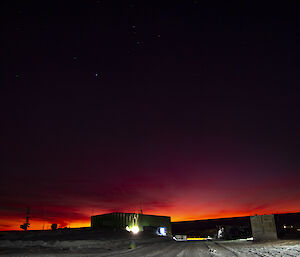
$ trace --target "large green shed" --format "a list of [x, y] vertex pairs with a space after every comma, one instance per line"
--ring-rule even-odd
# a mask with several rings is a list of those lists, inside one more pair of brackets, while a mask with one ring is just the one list
[[171, 231], [171, 220], [169, 216], [164, 216], [150, 215], [135, 213], [125, 213], [115, 212], [106, 214], [91, 216], [91, 228], [95, 229], [103, 227], [109, 227], [119, 229], [130, 229], [137, 228], [142, 231], [149, 229], [153, 229], [166, 228], [167, 234], [171, 236], [172, 232]]

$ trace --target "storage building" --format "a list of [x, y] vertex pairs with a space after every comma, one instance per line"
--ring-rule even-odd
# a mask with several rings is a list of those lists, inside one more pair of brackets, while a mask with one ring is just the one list
[[112, 213], [104, 214], [100, 215], [96, 215], [91, 217], [91, 228], [96, 229], [103, 227], [109, 227], [117, 229], [125, 229], [133, 231], [136, 230], [140, 231], [149, 230], [156, 230], [160, 235], [166, 234], [170, 236], [172, 235], [171, 228], [171, 220], [169, 216], [164, 216], [150, 215], [134, 213], [123, 213], [116, 212]]

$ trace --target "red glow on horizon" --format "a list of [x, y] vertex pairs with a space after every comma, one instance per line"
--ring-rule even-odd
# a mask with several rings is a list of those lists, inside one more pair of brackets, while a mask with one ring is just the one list
[[[297, 205], [293, 208], [284, 208], [281, 210], [276, 212], [269, 210], [257, 210], [254, 212], [250, 212], [243, 210], [236, 212], [226, 212], [215, 214], [204, 213], [204, 211], [202, 215], [194, 215], [194, 213], [184, 213], [179, 211], [173, 215], [167, 212], [169, 210], [163, 211], [163, 210], [156, 212], [147, 212], [144, 214], [160, 215], [167, 216], [171, 216], [171, 222], [185, 221], [202, 220], [213, 219], [226, 218], [239, 217], [259, 215], [266, 214], [294, 213], [300, 211]], [[90, 217], [85, 218], [87, 219], [79, 220], [71, 220], [67, 222], [63, 220], [57, 219], [58, 220], [53, 219], [51, 222], [47, 222], [36, 219], [31, 219], [30, 224], [29, 230], [50, 230], [53, 223], [57, 223], [59, 228], [65, 228], [63, 227], [71, 228], [90, 227], [91, 224]], [[24, 221], [18, 217], [17, 218], [8, 220], [4, 219], [0, 219], [0, 224], [5, 224], [0, 226], [0, 231], [17, 230], [21, 231], [20, 226]], [[94, 215], [104, 214], [102, 213], [94, 213]], [[132, 211], [126, 211], [131, 213]]]
[[[107, 177], [103, 177], [103, 174], [92, 170], [89, 174], [84, 173], [81, 169], [75, 170], [73, 175], [51, 179], [51, 173], [47, 179], [37, 176], [30, 187], [21, 182], [13, 185], [18, 189], [13, 191], [8, 182], [3, 189], [8, 192], [6, 196], [1, 196], [1, 204], [6, 212], [0, 215], [0, 230], [20, 230], [19, 225], [24, 223], [27, 205], [31, 208], [30, 229], [47, 229], [54, 223], [61, 227], [83, 227], [90, 226], [90, 216], [117, 211], [122, 212], [137, 212], [142, 208], [144, 214], [171, 216], [171, 221], [197, 220], [266, 214], [292, 212], [299, 212], [300, 190], [297, 182], [299, 176], [297, 172], [283, 173], [283, 166], [276, 166], [269, 159], [257, 158], [255, 163], [250, 160], [234, 157], [228, 153], [212, 160], [205, 155], [189, 156], [185, 158], [180, 158], [175, 154], [163, 156], [159, 155], [154, 163], [147, 166], [138, 163], [136, 167], [132, 165], [133, 161], [129, 161], [128, 167], [124, 168], [120, 163], [111, 163], [106, 173]], [[101, 169], [101, 164], [95, 165], [96, 170]], [[125, 172], [119, 172], [123, 167]], [[22, 191], [22, 198], [19, 197]]]

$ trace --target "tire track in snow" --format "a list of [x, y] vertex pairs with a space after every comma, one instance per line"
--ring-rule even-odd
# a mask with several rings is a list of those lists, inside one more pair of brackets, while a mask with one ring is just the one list
[[212, 255], [209, 251], [209, 249], [205, 243], [203, 242], [187, 242], [187, 247], [185, 247], [184, 251], [183, 251], [175, 256], [178, 257], [212, 257]]

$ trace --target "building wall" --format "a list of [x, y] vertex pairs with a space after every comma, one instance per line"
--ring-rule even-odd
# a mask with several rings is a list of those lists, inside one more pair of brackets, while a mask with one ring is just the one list
[[170, 217], [166, 216], [147, 215], [134, 213], [108, 213], [110, 214], [97, 215], [91, 217], [91, 227], [93, 228], [110, 227], [120, 229], [124, 229], [128, 226], [138, 226], [141, 232], [146, 227], [155, 227], [153, 228], [162, 227], [167, 227], [167, 232], [170, 236], [172, 232], [171, 222]]
[[297, 213], [290, 213], [278, 214], [274, 214], [274, 216], [276, 224], [278, 237], [281, 239], [293, 239], [300, 238], [300, 214], [299, 212]]
[[108, 214], [99, 215], [93, 216], [91, 218], [91, 224], [92, 228], [109, 227], [111, 227], [119, 229], [125, 228], [126, 226], [130, 226], [139, 225], [137, 224], [138, 218], [138, 214], [132, 213], [110, 213]]
[[144, 227], [165, 227], [167, 228], [167, 232], [170, 236], [172, 234], [172, 230], [171, 221], [170, 217], [166, 216], [147, 215], [139, 214], [140, 215], [139, 222], [139, 226]]
[[278, 238], [277, 235], [276, 225], [275, 222], [274, 215], [260, 215], [258, 216], [254, 216], [250, 217], [251, 226], [252, 230], [252, 233], [254, 240], [274, 240]]
[[173, 234], [182, 234], [190, 236], [205, 237], [209, 236], [214, 237], [216, 236], [219, 228], [222, 227], [226, 228], [230, 227], [241, 232], [235, 235], [238, 238], [247, 238], [252, 236], [250, 220], [250, 216], [245, 217], [241, 217], [223, 218], [218, 219], [198, 220], [190, 221], [172, 222], [172, 230]]

